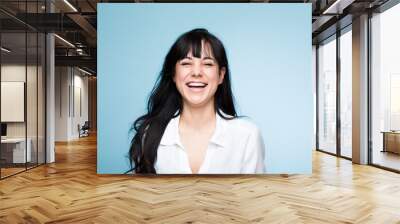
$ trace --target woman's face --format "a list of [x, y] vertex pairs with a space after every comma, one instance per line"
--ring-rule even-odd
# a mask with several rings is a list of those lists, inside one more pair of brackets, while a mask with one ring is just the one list
[[183, 99], [184, 104], [194, 107], [200, 107], [206, 105], [214, 100], [214, 95], [217, 89], [218, 85], [222, 83], [223, 81], [226, 69], [224, 67], [220, 69], [218, 64], [211, 52], [212, 52], [209, 46], [205, 48], [203, 46], [201, 58], [194, 57], [191, 52], [184, 58], [176, 62], [174, 80], [175, 84]]

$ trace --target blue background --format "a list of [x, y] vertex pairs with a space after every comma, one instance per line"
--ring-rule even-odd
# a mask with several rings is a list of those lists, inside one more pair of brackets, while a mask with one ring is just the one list
[[166, 53], [179, 35], [194, 28], [205, 28], [221, 39], [228, 53], [234, 94], [239, 114], [248, 116], [261, 128], [266, 148], [266, 173], [312, 173], [313, 108], [311, 58], [311, 4], [262, 4], [258, 3], [226, 4], [114, 4], [98, 4], [98, 145], [97, 172], [101, 174], [112, 174], [123, 173], [129, 169], [128, 152], [132, 135], [129, 130], [134, 120], [145, 112], [146, 101], [160, 71]]

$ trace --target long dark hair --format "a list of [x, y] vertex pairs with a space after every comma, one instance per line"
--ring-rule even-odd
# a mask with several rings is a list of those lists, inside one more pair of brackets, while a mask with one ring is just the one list
[[[136, 173], [150, 173], [155, 174], [156, 172], [154, 165], [157, 158], [157, 152], [159, 144], [166, 128], [170, 120], [179, 115], [182, 110], [182, 98], [173, 80], [176, 63], [187, 56], [190, 50], [194, 57], [201, 58], [202, 44], [208, 44], [210, 47], [220, 69], [224, 67], [226, 70], [223, 82], [217, 88], [215, 95], [215, 108], [218, 114], [225, 119], [232, 119], [237, 117], [236, 111], [234, 105], [234, 101], [231, 89], [229, 68], [226, 53], [222, 42], [216, 37], [205, 29], [195, 29], [181, 35], [175, 42], [170, 49], [165, 58], [164, 64], [156, 83], [151, 92], [147, 105], [147, 113], [136, 119], [131, 129], [136, 132], [132, 139], [129, 154], [131, 168], [128, 172], [134, 171]], [[228, 117], [223, 114], [230, 115]]]

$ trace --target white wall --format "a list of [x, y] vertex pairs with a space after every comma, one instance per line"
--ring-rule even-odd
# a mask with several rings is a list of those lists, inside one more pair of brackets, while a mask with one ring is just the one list
[[68, 96], [70, 80], [69, 69], [66, 67], [56, 67], [55, 70], [55, 141], [64, 141], [68, 140], [68, 124], [69, 110], [68, 112], [69, 105], [68, 101], [70, 96]]
[[80, 72], [79, 75], [75, 75], [77, 70], [75, 70], [74, 81], [74, 103], [72, 124], [72, 128], [71, 133], [75, 138], [79, 136], [78, 129], [78, 124], [83, 125], [85, 121], [88, 121], [88, 77], [86, 76], [82, 77]]
[[[31, 66], [25, 67], [25, 63], [24, 65], [15, 64], [1, 65], [1, 81], [5, 82], [10, 81], [16, 81], [25, 82], [26, 74], [26, 69], [28, 70], [28, 74], [32, 74], [30, 71], [34, 68]], [[25, 123], [23, 122], [8, 122], [7, 125], [7, 137], [25, 137]], [[1, 110], [6, 110], [6, 108], [1, 108]]]
[[[28, 66], [16, 64], [6, 64], [1, 66], [1, 81], [6, 82], [18, 81], [19, 82], [26, 82], [25, 78], [27, 74], [29, 87], [35, 86], [32, 88], [27, 88], [27, 107], [28, 133], [29, 138], [31, 133], [35, 133], [36, 137], [36, 121], [37, 117], [36, 112], [37, 103], [36, 94], [36, 66]], [[25, 122], [7, 122], [7, 137], [25, 137]], [[6, 110], [8, 108], [2, 108], [2, 110]], [[38, 71], [41, 72], [41, 70]]]
[[[44, 76], [41, 66], [36, 67], [36, 66], [14, 63], [12, 64], [3, 64], [1, 67], [1, 82], [24, 82], [26, 85], [26, 104], [22, 108], [22, 113], [26, 113], [26, 121], [18, 122], [7, 122], [7, 137], [12, 138], [24, 138], [25, 134], [29, 140], [30, 138], [32, 157], [32, 161], [35, 162], [38, 157], [40, 163], [44, 163], [45, 138], [44, 140], [45, 131], [44, 128], [45, 124], [44, 109], [44, 91], [45, 93], [44, 84]], [[3, 113], [8, 110], [12, 110], [11, 108], [3, 107], [1, 109]], [[7, 111], [12, 113], [16, 113], [16, 111]]]
[[55, 121], [56, 125], [55, 138], [56, 141], [67, 141], [79, 138], [78, 128], [78, 124], [83, 125], [88, 119], [88, 77], [75, 68], [69, 67], [56, 67], [55, 100]]

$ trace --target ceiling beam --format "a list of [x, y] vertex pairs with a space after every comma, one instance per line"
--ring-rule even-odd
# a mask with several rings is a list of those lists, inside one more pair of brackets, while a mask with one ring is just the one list
[[90, 38], [87, 38], [87, 40], [91, 46], [96, 46], [97, 38], [97, 30], [89, 23], [87, 19], [80, 14], [76, 14], [75, 13], [71, 14], [66, 15], [84, 30], [85, 32]]
[[354, 2], [356, 0], [336, 0], [326, 8], [323, 12], [323, 14], [342, 14], [344, 9], [346, 8]]
[[94, 71], [96, 71], [96, 65], [97, 65], [95, 57], [87, 56], [55, 56], [55, 65], [58, 66], [76, 66], [87, 67]]

